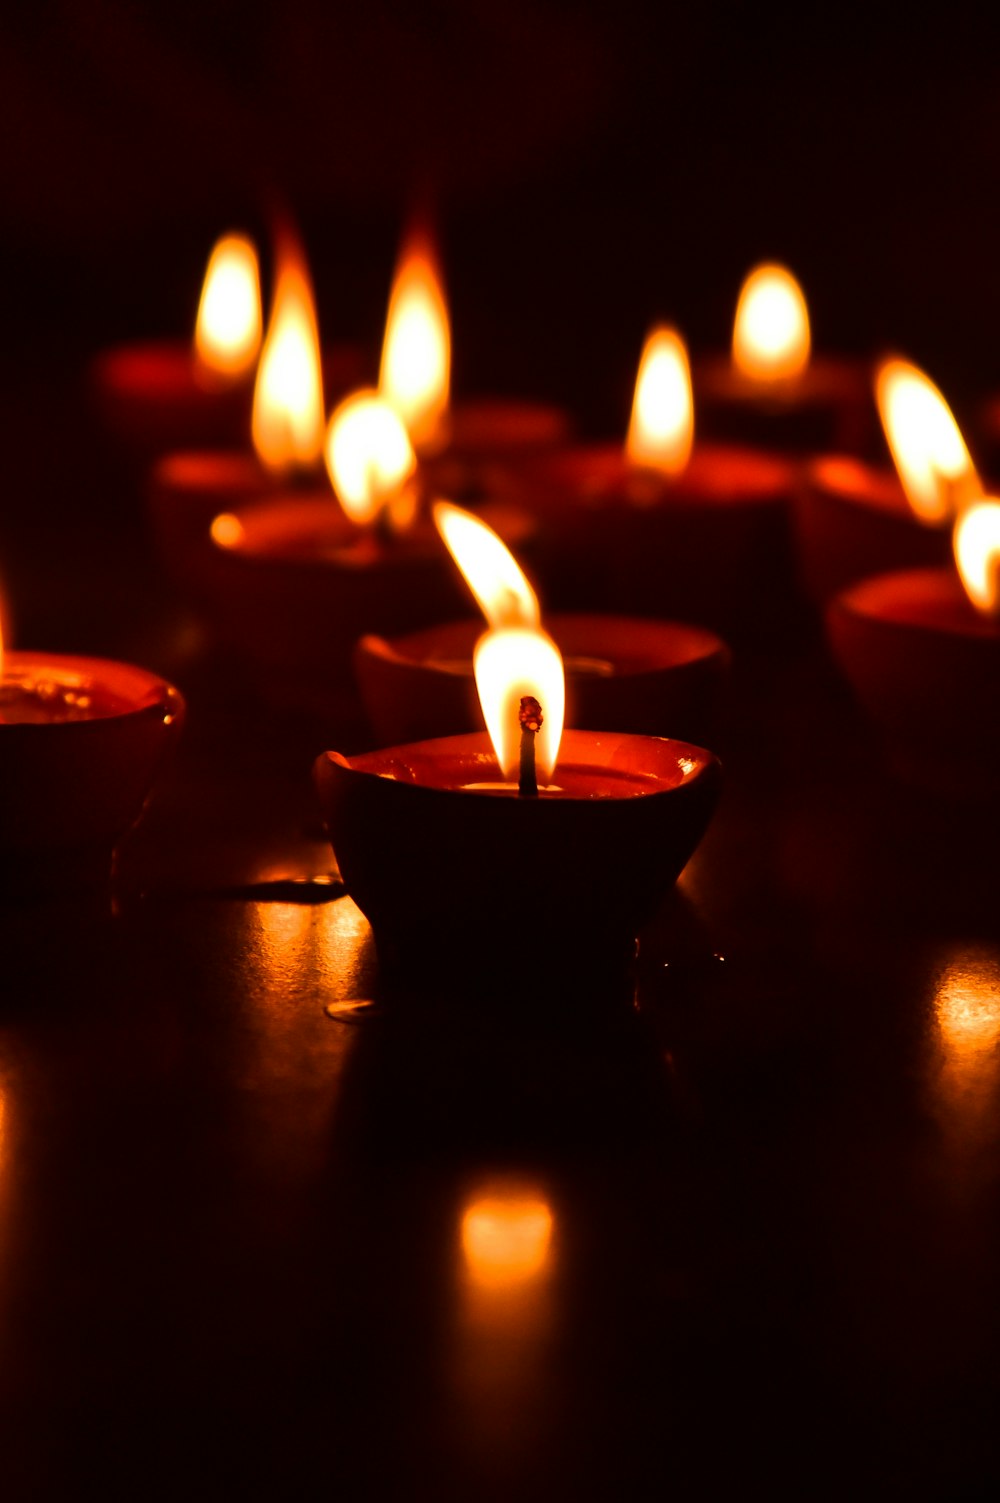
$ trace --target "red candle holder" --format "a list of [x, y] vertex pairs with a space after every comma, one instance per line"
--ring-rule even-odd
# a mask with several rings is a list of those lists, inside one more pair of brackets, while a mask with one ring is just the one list
[[[601, 725], [612, 731], [671, 736], [700, 744], [711, 744], [716, 734], [719, 707], [732, 656], [726, 644], [709, 630], [691, 624], [608, 616], [554, 614], [544, 624], [563, 654], [566, 675], [567, 719], [570, 724]], [[483, 622], [469, 619], [389, 639], [368, 634], [355, 647], [354, 664], [368, 718], [379, 743], [404, 742], [474, 730], [483, 724], [473, 672], [473, 648], [484, 630]]]
[[[221, 635], [255, 662], [276, 701], [319, 709], [329, 704], [330, 685], [347, 676], [351, 652], [359, 636], [370, 631], [393, 634], [431, 624], [449, 606], [458, 612], [466, 597], [434, 527], [421, 516], [409, 530], [389, 537], [373, 527], [360, 529], [346, 517], [330, 491], [325, 497], [286, 495], [235, 509], [231, 539], [215, 540], [210, 613]], [[481, 515], [511, 544], [524, 544], [534, 530], [527, 515], [499, 504], [481, 507]]]
[[867, 453], [877, 437], [868, 364], [861, 361], [825, 356], [813, 357], [804, 371], [793, 377], [769, 381], [756, 379], [737, 370], [730, 356], [714, 355], [695, 362], [692, 373], [698, 424], [708, 438], [788, 453], [803, 454], [839, 450], [850, 453]]
[[911, 508], [896, 473], [886, 467], [875, 467], [839, 453], [818, 458], [802, 472], [793, 505], [793, 525], [801, 579], [808, 594], [819, 605], [859, 580], [898, 569], [946, 566], [951, 556], [951, 531], [948, 523], [937, 526], [921, 522]]
[[524, 498], [551, 527], [552, 542], [541, 563], [541, 584], [546, 598], [559, 610], [595, 606], [611, 612], [695, 621], [730, 639], [769, 637], [795, 613], [795, 598], [788, 513], [794, 478], [794, 469], [784, 458], [732, 446], [697, 445], [686, 468], [673, 481], [631, 464], [621, 446], [608, 444], [563, 449], [539, 458], [525, 478]]
[[108, 885], [115, 847], [137, 819], [176, 742], [184, 717], [184, 701], [176, 689], [152, 673], [136, 666], [99, 659], [8, 651], [0, 684], [0, 894], [12, 896], [74, 892]]
[[954, 570], [923, 569], [887, 574], [859, 582], [833, 599], [827, 608], [827, 629], [832, 652], [867, 714], [883, 733], [891, 764], [904, 776], [951, 795], [1000, 791], [1000, 626], [974, 611]]
[[562, 790], [521, 799], [514, 785], [503, 785], [486, 733], [436, 739], [355, 756], [326, 752], [316, 763], [315, 778], [330, 839], [348, 891], [372, 925], [382, 973], [410, 988], [427, 983], [440, 993], [492, 996], [511, 1008], [544, 1004], [571, 1011], [575, 996], [559, 979], [610, 974], [633, 953], [636, 934], [651, 920], [700, 840], [717, 801], [721, 771], [713, 754], [679, 741], [567, 730], [553, 782]]

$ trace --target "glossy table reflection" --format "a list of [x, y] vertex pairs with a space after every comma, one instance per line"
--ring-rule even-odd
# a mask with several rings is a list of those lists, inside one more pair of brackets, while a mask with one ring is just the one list
[[[27, 467], [21, 483], [38, 504], [0, 520], [24, 640], [81, 651], [124, 651], [174, 675], [191, 698], [191, 730], [177, 774], [125, 855], [118, 912], [72, 904], [0, 909], [0, 1410], [4, 1499], [218, 1495], [405, 1498], [776, 1497], [969, 1498], [995, 1491], [1000, 1203], [1000, 933], [993, 871], [999, 816], [896, 786], [881, 774], [870, 736], [813, 643], [795, 661], [741, 663], [722, 812], [639, 957], [639, 1004], [552, 1031], [475, 1011], [476, 976], [466, 977], [467, 1017], [427, 1010], [331, 1021], [326, 1006], [370, 997], [377, 977], [365, 923], [351, 902], [307, 878], [332, 875], [307, 780], [317, 729], [259, 708], [236, 666], [213, 659], [156, 582], [128, 496], [94, 455], [95, 480], [118, 509], [110, 554], [67, 501], [49, 558], [38, 558], [44, 506], [59, 508], [60, 475]], [[2, 422], [30, 423], [35, 395], [27, 389]], [[330, 708], [348, 740], [364, 735], [341, 701]]]

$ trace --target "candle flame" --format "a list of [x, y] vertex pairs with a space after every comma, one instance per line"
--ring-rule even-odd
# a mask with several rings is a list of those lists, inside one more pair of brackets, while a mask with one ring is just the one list
[[953, 414], [940, 391], [922, 371], [905, 360], [893, 358], [883, 362], [876, 373], [876, 396], [882, 424], [892, 457], [912, 509], [921, 520], [928, 523], [942, 522], [982, 495], [983, 488]]
[[383, 508], [389, 508], [396, 523], [402, 525], [412, 519], [413, 499], [407, 485], [416, 472], [416, 457], [404, 423], [394, 408], [375, 390], [363, 390], [350, 395], [334, 410], [328, 426], [325, 448], [326, 465], [335, 492], [346, 514], [359, 525], [371, 522]]
[[1000, 500], [984, 498], [966, 509], [955, 525], [953, 536], [954, 553], [962, 583], [973, 606], [984, 615], [996, 616], [1000, 607]]
[[449, 402], [451, 343], [448, 311], [434, 255], [427, 243], [412, 241], [405, 250], [395, 276], [388, 309], [379, 380], [380, 390], [402, 416], [415, 447], [424, 448], [438, 437]]
[[262, 334], [261, 296], [257, 252], [252, 242], [244, 235], [230, 234], [221, 238], [212, 250], [207, 267], [196, 320], [195, 346], [200, 363], [213, 372], [231, 379], [248, 375], [258, 356]]
[[648, 337], [641, 356], [626, 447], [627, 458], [634, 464], [655, 469], [666, 475], [677, 476], [687, 465], [693, 444], [694, 414], [689, 361], [684, 341], [675, 330], [659, 326]]
[[261, 354], [253, 400], [252, 433], [255, 449], [265, 465], [277, 471], [317, 464], [323, 449], [324, 411], [320, 348], [314, 301], [308, 273], [301, 255], [287, 250], [278, 275], [271, 317]]
[[762, 381], [781, 381], [794, 379], [803, 373], [809, 363], [811, 342], [808, 308], [801, 286], [789, 270], [777, 263], [765, 263], [753, 269], [744, 282], [739, 295], [734, 323], [732, 353], [734, 365], [743, 375]]
[[509, 549], [488, 525], [462, 508], [445, 501], [437, 501], [433, 508], [433, 518], [438, 530], [491, 628], [518, 626], [537, 628], [540, 624], [540, 607], [535, 593]]
[[481, 1288], [513, 1290], [537, 1278], [546, 1271], [550, 1261], [553, 1226], [553, 1215], [547, 1200], [538, 1194], [512, 1188], [507, 1190], [501, 1188], [495, 1193], [480, 1196], [468, 1204], [462, 1216], [461, 1241], [467, 1272], [472, 1281]]
[[488, 631], [477, 643], [474, 655], [474, 672], [484, 719], [503, 775], [509, 778], [518, 767], [521, 733], [519, 722], [520, 703], [523, 696], [533, 696], [541, 704], [545, 719], [534, 741], [539, 783], [549, 782], [556, 764], [562, 734], [565, 708], [565, 680], [561, 654], [552, 639], [541, 631], [519, 626]]

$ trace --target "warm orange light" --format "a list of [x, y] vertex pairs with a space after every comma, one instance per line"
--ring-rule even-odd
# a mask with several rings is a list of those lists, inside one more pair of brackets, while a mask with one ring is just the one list
[[245, 530], [242, 523], [238, 517], [231, 513], [223, 513], [217, 515], [212, 521], [210, 528], [210, 534], [214, 542], [219, 546], [229, 549], [237, 548], [243, 543], [245, 536]]
[[313, 296], [308, 274], [300, 257], [288, 254], [278, 273], [274, 304], [260, 360], [254, 394], [252, 421], [253, 444], [260, 458], [268, 467], [278, 471], [317, 464], [323, 449], [324, 409], [319, 338]]
[[694, 411], [688, 355], [683, 339], [672, 329], [661, 327], [654, 330], [647, 339], [640, 362], [626, 447], [627, 457], [633, 464], [655, 469], [669, 476], [677, 475], [686, 467], [692, 449], [694, 432]]
[[982, 1120], [990, 1121], [1000, 1072], [1000, 957], [991, 949], [979, 948], [957, 951], [942, 972], [937, 985], [934, 1006], [941, 1066], [936, 1082], [937, 1092], [953, 1123], [963, 1133], [976, 1129]]
[[550, 1261], [553, 1220], [551, 1209], [543, 1196], [522, 1190], [501, 1190], [478, 1198], [468, 1205], [462, 1217], [461, 1238], [467, 1272], [476, 1285], [497, 1290], [516, 1288], [544, 1274]]
[[942, 522], [982, 495], [982, 486], [959, 428], [943, 395], [925, 374], [906, 360], [894, 358], [884, 361], [876, 373], [876, 396], [882, 424], [898, 474], [913, 510], [920, 519], [929, 523]]
[[480, 702], [492, 744], [503, 774], [509, 779], [518, 767], [521, 732], [518, 717], [521, 697], [534, 696], [541, 704], [545, 719], [534, 743], [539, 782], [550, 782], [557, 760], [565, 712], [565, 679], [561, 654], [552, 639], [539, 630], [516, 627], [490, 631], [479, 640], [474, 651], [474, 671]]
[[801, 286], [789, 270], [777, 263], [764, 263], [750, 272], [740, 291], [734, 323], [732, 353], [734, 365], [744, 375], [760, 381], [786, 381], [800, 376], [807, 367], [810, 356], [810, 325], [807, 305]]
[[253, 243], [245, 236], [233, 234], [221, 238], [211, 252], [202, 289], [195, 329], [195, 348], [200, 361], [208, 370], [233, 379], [250, 373], [257, 358], [262, 338], [261, 296], [257, 253]]
[[423, 243], [414, 243], [405, 251], [396, 273], [388, 310], [379, 381], [380, 390], [402, 416], [415, 447], [421, 449], [435, 442], [448, 406], [450, 379], [450, 330], [448, 312], [436, 263], [430, 249]]
[[389, 508], [394, 522], [403, 526], [412, 516], [414, 499], [406, 487], [416, 471], [416, 457], [405, 426], [395, 409], [376, 392], [366, 390], [353, 393], [334, 410], [328, 426], [325, 448], [326, 465], [335, 492], [348, 516], [360, 525], [371, 521], [384, 509]]
[[492, 529], [478, 518], [449, 502], [437, 501], [433, 507], [433, 518], [438, 530], [491, 627], [540, 626], [540, 607], [535, 593], [509, 549]]
[[968, 507], [956, 522], [953, 535], [953, 546], [960, 577], [970, 601], [984, 615], [995, 616], [1000, 608], [1000, 500], [985, 498]]

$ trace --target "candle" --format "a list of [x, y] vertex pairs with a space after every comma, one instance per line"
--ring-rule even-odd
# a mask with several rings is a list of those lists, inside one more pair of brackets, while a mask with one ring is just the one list
[[144, 454], [155, 454], [176, 447], [206, 443], [238, 443], [249, 420], [253, 373], [261, 341], [262, 316], [257, 251], [252, 241], [243, 234], [229, 233], [218, 241], [209, 256], [192, 341], [166, 339], [116, 348], [99, 355], [91, 370], [92, 394], [109, 429]]
[[728, 635], [766, 635], [789, 616], [794, 606], [787, 511], [794, 476], [788, 461], [752, 450], [694, 442], [694, 410], [686, 348], [676, 331], [660, 327], [650, 335], [643, 352], [626, 446], [586, 444], [540, 456], [526, 477], [526, 494], [550, 525], [555, 543], [542, 564], [543, 584], [558, 608], [571, 610], [594, 604], [613, 611], [693, 620]]
[[819, 457], [803, 473], [792, 512], [801, 576], [810, 597], [820, 603], [858, 580], [894, 569], [946, 564], [950, 556], [950, 523], [956, 509], [983, 490], [959, 428], [943, 395], [927, 376], [909, 362], [895, 357], [882, 362], [876, 374], [876, 396], [884, 433], [896, 469], [873, 467], [845, 454]]
[[773, 262], [756, 266], [744, 281], [737, 304], [730, 357], [709, 357], [695, 366], [695, 388], [706, 431], [713, 437], [782, 451], [805, 452], [838, 448], [849, 452], [863, 449], [870, 440], [871, 422], [866, 376], [861, 362], [812, 354], [808, 305], [799, 283], [788, 269]]
[[[718, 795], [719, 767], [711, 753], [675, 740], [562, 729], [563, 674], [557, 648], [537, 629], [515, 626], [488, 630], [476, 648], [476, 677], [489, 733], [439, 738], [353, 757], [328, 751], [316, 763], [316, 781], [331, 841], [348, 891], [371, 922], [382, 968], [412, 978], [420, 973], [447, 991], [462, 985], [474, 997], [482, 986], [509, 990], [511, 1007], [543, 990], [550, 1004], [572, 1011], [574, 993], [550, 985], [556, 975], [608, 974], [632, 951], [636, 934], [655, 912], [702, 836]], [[521, 745], [526, 699], [541, 706], [535, 738], [538, 796], [525, 794]], [[475, 962], [475, 986], [466, 968]]]
[[565, 439], [570, 428], [564, 410], [540, 403], [493, 398], [451, 401], [451, 327], [442, 276], [433, 243], [424, 231], [412, 232], [404, 242], [392, 287], [386, 323], [379, 383], [380, 391], [402, 416], [415, 448], [429, 473], [431, 488], [443, 494], [476, 497], [494, 484], [498, 464], [519, 454], [541, 450]]
[[70, 892], [108, 885], [114, 849], [138, 817], [176, 739], [184, 717], [184, 702], [176, 690], [152, 673], [136, 666], [98, 659], [0, 650], [0, 894], [17, 895]]
[[1000, 625], [998, 618], [997, 564], [1000, 559], [1000, 502], [984, 499], [967, 506], [953, 527], [956, 568], [901, 571], [864, 580], [836, 596], [827, 609], [827, 625], [832, 651], [867, 713], [883, 732], [891, 762], [902, 773], [947, 794], [995, 792], [1000, 785]]
[[[548, 628], [563, 653], [570, 724], [602, 726], [611, 730], [673, 735], [686, 740], [710, 744], [730, 660], [729, 648], [709, 630], [688, 624], [589, 614], [548, 617]], [[475, 729], [481, 720], [473, 675], [473, 650], [482, 626], [474, 621], [459, 621], [394, 638], [366, 635], [356, 645], [354, 663], [369, 720], [381, 742], [405, 741]], [[434, 506], [434, 520], [490, 626], [541, 624], [538, 598], [510, 551], [482, 520], [446, 502]]]

